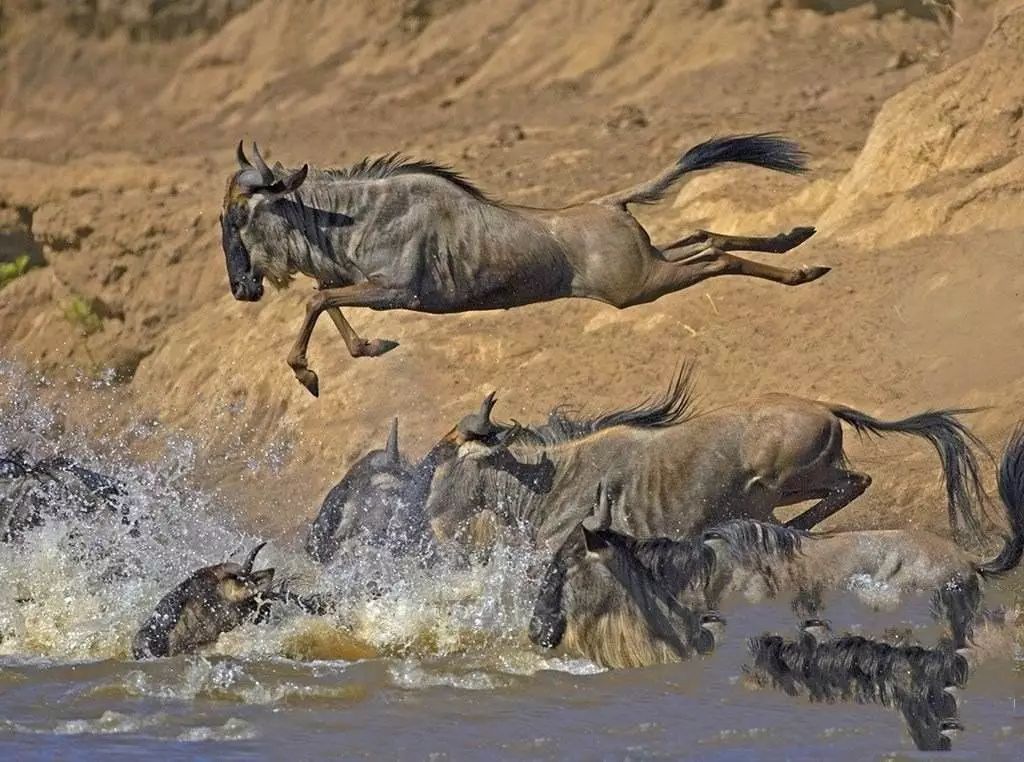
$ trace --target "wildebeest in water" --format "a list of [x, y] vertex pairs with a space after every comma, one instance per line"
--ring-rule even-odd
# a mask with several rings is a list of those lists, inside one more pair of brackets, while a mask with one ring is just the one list
[[[467, 429], [465, 442], [435, 470], [426, 510], [434, 534], [441, 541], [468, 537], [468, 528], [479, 514], [490, 511], [503, 525], [526, 528], [538, 546], [556, 549], [587, 514], [594, 485], [603, 480], [615, 495], [611, 528], [636, 537], [681, 537], [734, 517], [773, 521], [775, 508], [811, 500], [818, 501], [788, 523], [792, 528], [809, 529], [841, 509], [870, 486], [870, 476], [851, 469], [843, 447], [842, 423], [875, 435], [893, 432], [921, 437], [936, 449], [944, 472], [949, 520], [955, 531], [968, 535], [980, 532], [975, 507], [982, 493], [972, 443], [982, 446], [957, 418], [958, 410], [927, 411], [898, 421], [883, 421], [843, 405], [809, 400], [785, 394], [768, 394], [701, 413], [693, 409], [690, 370], [683, 368], [665, 394], [634, 407], [587, 419], [555, 411], [544, 427], [494, 424], [488, 416], [494, 400], [484, 400], [482, 438]], [[540, 490], [524, 473], [532, 467], [551, 484]], [[501, 432], [510, 433], [501, 443], [494, 439]]]
[[400, 454], [398, 440], [398, 418], [393, 420], [385, 448], [372, 450], [356, 462], [327, 494], [308, 534], [305, 547], [310, 556], [321, 563], [329, 561], [346, 543], [353, 542], [387, 547], [397, 553], [424, 551], [429, 533], [422, 508], [423, 500], [409, 488], [415, 484], [417, 471], [426, 465], [414, 466]]
[[[310, 556], [321, 563], [329, 562], [340, 549], [354, 543], [386, 547], [392, 553], [418, 555], [424, 562], [435, 558], [433, 536], [426, 521], [425, 508], [432, 480], [438, 466], [455, 455], [458, 447], [472, 437], [476, 440], [486, 437], [486, 416], [478, 412], [466, 416], [431, 448], [421, 460], [414, 464], [401, 454], [398, 443], [398, 419], [394, 419], [385, 448], [371, 450], [352, 465], [325, 498], [307, 536], [305, 547]], [[513, 469], [531, 489], [543, 490], [547, 482], [537, 475], [551, 475], [543, 466], [536, 468], [513, 463]], [[496, 445], [515, 432], [500, 432], [490, 441]]]
[[948, 617], [954, 645], [960, 648], [968, 644], [981, 597], [981, 580], [1006, 574], [1017, 567], [1024, 553], [1024, 428], [1018, 428], [1007, 445], [999, 467], [998, 488], [1010, 531], [999, 553], [991, 559], [980, 559], [951, 540], [921, 529], [861, 530], [813, 533], [751, 520], [735, 520], [711, 527], [686, 539], [655, 538], [639, 539], [609, 530], [612, 519], [609, 503], [592, 520], [602, 541], [621, 547], [646, 566], [660, 583], [690, 605], [719, 609], [730, 596], [741, 596], [753, 602], [787, 594], [807, 613], [817, 613], [826, 594], [852, 593], [873, 607], [891, 607], [910, 594], [931, 594], [934, 612]]
[[263, 296], [263, 279], [284, 288], [298, 272], [315, 279], [320, 290], [308, 300], [305, 318], [287, 360], [299, 382], [314, 395], [319, 393], [319, 378], [308, 366], [306, 354], [313, 329], [322, 312], [331, 316], [352, 357], [378, 356], [398, 346], [391, 340], [361, 338], [339, 311], [343, 307], [447, 313], [508, 308], [567, 297], [590, 298], [621, 308], [648, 302], [715, 276], [745, 275], [788, 285], [808, 283], [826, 274], [828, 267], [785, 268], [756, 263], [729, 252], [741, 250], [784, 254], [815, 233], [809, 226], [767, 238], [738, 237], [702, 231], [656, 246], [626, 207], [659, 201], [684, 175], [732, 161], [793, 174], [805, 170], [805, 155], [795, 143], [770, 134], [715, 138], [694, 147], [654, 179], [593, 201], [559, 209], [537, 209], [504, 204], [491, 199], [458, 174], [434, 163], [405, 160], [395, 155], [339, 169], [269, 167], [254, 144], [252, 163], [238, 144], [238, 168], [228, 180], [221, 219], [223, 246], [232, 295], [238, 300], [257, 301]]
[[[530, 640], [536, 645], [550, 649], [562, 646], [569, 653], [585, 657], [603, 666], [614, 668], [638, 667], [675, 662], [713, 651], [716, 633], [723, 623], [716, 613], [687, 608], [670, 591], [663, 587], [633, 555], [604, 540], [588, 526], [586, 518], [569, 536], [555, 554], [542, 576], [528, 630]], [[599, 504], [607, 498], [603, 488], [599, 486], [597, 500]]]
[[15, 449], [0, 453], [0, 541], [9, 542], [21, 538], [27, 530], [42, 524], [49, 518], [90, 515], [103, 508], [117, 514], [124, 524], [130, 523], [128, 508], [118, 499], [124, 496], [124, 487], [115, 479], [83, 466], [71, 458], [62, 455], [32, 460], [25, 451]]
[[274, 587], [274, 568], [254, 570], [255, 558], [266, 543], [259, 543], [248, 555], [242, 564], [227, 562], [200, 568], [160, 600], [153, 613], [135, 634], [132, 649], [134, 658], [163, 657], [190, 653], [217, 640], [221, 634], [231, 631], [246, 621], [261, 621], [269, 612], [269, 607], [275, 602], [288, 602], [309, 614], [324, 614], [330, 607], [330, 603], [320, 595], [299, 596], [280, 586]]
[[805, 694], [811, 701], [874, 703], [899, 711], [916, 746], [921, 750], [941, 751], [951, 749], [951, 737], [962, 728], [958, 716], [957, 691], [965, 686], [968, 675], [968, 662], [962, 654], [940, 649], [929, 649], [918, 646], [897, 646], [852, 634], [832, 639], [826, 622], [814, 620], [805, 623], [801, 637], [795, 641], [768, 634], [749, 640], [753, 664], [747, 671], [756, 679], [793, 696]]

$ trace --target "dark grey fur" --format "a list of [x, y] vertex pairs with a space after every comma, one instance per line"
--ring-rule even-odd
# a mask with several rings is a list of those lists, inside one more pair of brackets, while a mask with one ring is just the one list
[[948, 730], [958, 727], [956, 701], [948, 689], [965, 687], [968, 675], [967, 660], [959, 654], [916, 646], [896, 646], [862, 637], [849, 635], [821, 642], [806, 633], [795, 642], [775, 635], [763, 635], [748, 641], [754, 664], [748, 670], [761, 680], [791, 695], [805, 695], [812, 701], [854, 701], [860, 703], [876, 703], [900, 711], [917, 748], [924, 750], [949, 750]]
[[422, 508], [422, 499], [417, 492], [417, 476], [420, 470], [401, 455], [398, 443], [398, 422], [396, 418], [385, 448], [371, 450], [352, 466], [326, 496], [308, 535], [305, 547], [310, 556], [321, 563], [329, 562], [342, 547], [351, 542], [381, 546], [401, 554], [424, 552], [429, 534]]

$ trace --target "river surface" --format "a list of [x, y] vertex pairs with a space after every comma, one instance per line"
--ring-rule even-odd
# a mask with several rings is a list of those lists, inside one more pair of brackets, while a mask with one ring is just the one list
[[[151, 759], [516, 759], [884, 760], [920, 758], [896, 713], [875, 705], [818, 704], [747, 684], [745, 638], [767, 631], [795, 634], [793, 615], [783, 603], [727, 611], [728, 627], [716, 653], [687, 663], [639, 670], [605, 671], [586, 661], [538, 651], [525, 638], [538, 560], [515, 548], [499, 548], [486, 565], [441, 564], [431, 568], [369, 548], [321, 568], [307, 559], [294, 539], [259, 538], [189, 478], [198, 456], [189, 441], [168, 438], [165, 457], [141, 465], [107, 441], [100, 448], [56, 410], [36, 402], [25, 387], [0, 401], [0, 445], [25, 447], [34, 458], [61, 452], [122, 482], [128, 523], [113, 514], [63, 516], [27, 533], [21, 542], [0, 545], [0, 758], [13, 760], [110, 758]], [[315, 618], [282, 605], [266, 625], [244, 625], [199, 655], [136, 662], [130, 659], [131, 637], [162, 595], [198, 567], [242, 556], [259, 539], [270, 540], [256, 566], [272, 566], [298, 590], [328, 592], [341, 601], [335, 614]], [[944, 759], [1024, 760], [1024, 658], [1011, 633], [994, 630], [963, 694], [960, 717], [965, 727]], [[874, 613], [842, 601], [827, 612], [836, 628], [875, 634], [889, 627], [911, 627], [924, 643], [938, 637], [923, 600], [894, 612]], [[992, 588], [986, 605], [1007, 604], [1015, 583]]]

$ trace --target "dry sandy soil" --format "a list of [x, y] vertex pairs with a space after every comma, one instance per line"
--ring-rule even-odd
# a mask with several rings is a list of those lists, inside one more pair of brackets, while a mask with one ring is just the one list
[[[41, 378], [37, 394], [69, 397], [77, 426], [130, 439], [141, 458], [157, 452], [163, 437], [182, 431], [201, 447], [199, 481], [220, 488], [265, 531], [292, 531], [308, 522], [324, 492], [361, 451], [382, 440], [390, 416], [401, 416], [405, 449], [417, 456], [489, 389], [500, 390], [499, 415], [534, 421], [560, 402], [601, 410], [658, 392], [685, 357], [697, 361], [702, 404], [710, 406], [755, 393], [780, 390], [846, 403], [887, 418], [941, 406], [989, 406], [970, 418], [978, 433], [997, 450], [1024, 409], [1024, 350], [1021, 346], [1024, 224], [1024, 1], [960, 0], [958, 18], [936, 18], [927, 2], [776, 0], [361, 0], [132, 2], [1, 1], [0, 10], [0, 262], [26, 252], [37, 266], [0, 290], [0, 354]], [[651, 175], [691, 144], [718, 133], [779, 130], [801, 141], [814, 155], [809, 175], [798, 178], [733, 167], [696, 177], [659, 206], [638, 210], [654, 238], [674, 237], [698, 227], [760, 235], [814, 223], [820, 232], [787, 259], [835, 268], [825, 279], [796, 289], [737, 277], [720, 279], [626, 312], [579, 300], [508, 311], [439, 317], [351, 310], [357, 330], [402, 342], [381, 359], [351, 360], [327, 319], [315, 333], [310, 360], [321, 376], [322, 396], [314, 400], [294, 381], [284, 359], [313, 285], [304, 281], [255, 305], [233, 302], [227, 287], [216, 219], [238, 138], [256, 138], [276, 160], [334, 166], [397, 150], [454, 165], [494, 196], [521, 204], [558, 205], [617, 189]], [[875, 486], [836, 520], [835, 525], [944, 525], [936, 457], [922, 442], [899, 439], [860, 443], [849, 437], [855, 462], [875, 476]], [[157, 420], [154, 430], [128, 423]]]

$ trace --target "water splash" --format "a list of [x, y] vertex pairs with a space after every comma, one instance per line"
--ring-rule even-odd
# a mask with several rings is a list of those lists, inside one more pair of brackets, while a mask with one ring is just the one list
[[[50, 506], [55, 515], [14, 543], [0, 543], [0, 656], [61, 661], [129, 658], [132, 635], [164, 594], [199, 567], [239, 557], [259, 539], [271, 539], [259, 562], [269, 565], [297, 591], [323, 593], [336, 603], [330, 616], [310, 617], [292, 606], [278, 605], [267, 625], [246, 625], [224, 635], [206, 652], [250, 659], [355, 660], [374, 657], [432, 657], [469, 653], [506, 654], [530, 650], [525, 637], [539, 559], [521, 547], [497, 547], [485, 563], [443, 562], [428, 567], [421, 559], [399, 556], [379, 547], [350, 547], [326, 568], [314, 563], [290, 541], [257, 537], [244, 529], [217, 494], [195, 486], [201, 446], [150, 421], [128, 424], [123, 438], [104, 436], [100, 452], [88, 428], [75, 426], [74, 416], [58, 403], [43, 403], [16, 367], [0, 364], [0, 444], [25, 449], [32, 460], [60, 454], [85, 467], [114, 478], [123, 486], [115, 511], [61, 512], [59, 504]], [[141, 433], [163, 444], [162, 455], [143, 463], [132, 458], [130, 441]], [[278, 452], [269, 458], [253, 457], [249, 467], [274, 469]], [[176, 695], [189, 692], [177, 685]]]

